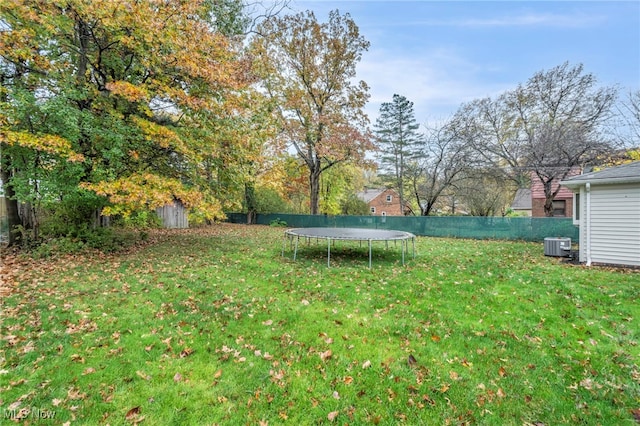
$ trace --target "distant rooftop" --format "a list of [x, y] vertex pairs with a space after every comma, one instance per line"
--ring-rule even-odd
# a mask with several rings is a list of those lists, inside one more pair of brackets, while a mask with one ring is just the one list
[[514, 210], [532, 210], [532, 204], [531, 189], [521, 188], [516, 191], [511, 207]]
[[363, 191], [357, 193], [358, 198], [359, 198], [368, 203], [384, 192], [387, 189], [372, 189], [368, 188]]

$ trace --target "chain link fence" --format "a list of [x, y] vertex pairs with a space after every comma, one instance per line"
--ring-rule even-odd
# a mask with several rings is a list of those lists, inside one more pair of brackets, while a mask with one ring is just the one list
[[[383, 229], [390, 229], [404, 231], [420, 236], [484, 239], [519, 240], [530, 241], [543, 241], [547, 237], [567, 237], [577, 242], [579, 236], [578, 227], [574, 225], [572, 218], [499, 217], [437, 216], [404, 217], [400, 216], [336, 216], [314, 215], [274, 214], [257, 214], [254, 223], [265, 225], [278, 225], [290, 227], [345, 227]], [[227, 221], [233, 223], [247, 223], [247, 213], [227, 213]]]

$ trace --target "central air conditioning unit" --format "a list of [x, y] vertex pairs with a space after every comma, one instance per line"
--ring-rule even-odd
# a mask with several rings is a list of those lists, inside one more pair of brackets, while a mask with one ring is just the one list
[[572, 239], [568, 238], [549, 237], [544, 239], [544, 256], [569, 257], [571, 254], [571, 240]]

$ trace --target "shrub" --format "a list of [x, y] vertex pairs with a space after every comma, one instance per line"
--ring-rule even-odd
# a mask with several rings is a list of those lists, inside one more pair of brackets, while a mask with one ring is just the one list
[[278, 218], [276, 218], [270, 222], [270, 226], [273, 227], [285, 227], [287, 226], [287, 222]]

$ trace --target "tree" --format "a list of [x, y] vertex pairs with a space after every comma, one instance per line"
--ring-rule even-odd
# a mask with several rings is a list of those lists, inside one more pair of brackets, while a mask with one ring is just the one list
[[349, 163], [341, 163], [326, 171], [323, 175], [321, 181], [321, 188], [320, 213], [334, 215], [344, 213], [345, 204], [352, 208], [355, 203], [347, 203], [347, 199], [351, 196], [355, 195], [364, 187], [362, 168]]
[[522, 187], [530, 171], [542, 182], [546, 198], [544, 208], [546, 216], [553, 216], [553, 200], [560, 188], [551, 184], [565, 178], [576, 169], [600, 160], [614, 150], [611, 141], [607, 141], [602, 130], [610, 115], [617, 91], [613, 88], [597, 88], [595, 75], [584, 73], [582, 65], [571, 66], [565, 63], [548, 71], [538, 72], [524, 84], [494, 99], [482, 99], [463, 106], [456, 115], [457, 130], [476, 151], [478, 157], [484, 161], [487, 167], [501, 171]]
[[460, 180], [464, 178], [464, 171], [469, 168], [469, 151], [467, 145], [458, 138], [450, 122], [446, 122], [444, 125], [428, 128], [426, 133], [419, 146], [420, 156], [408, 164], [407, 171], [412, 188], [413, 195], [422, 215], [426, 216], [430, 214], [441, 196], [448, 190], [454, 188]]
[[337, 164], [350, 161], [356, 163], [364, 161], [365, 152], [373, 148], [367, 127], [368, 121], [363, 109], [368, 99], [368, 86], [362, 81], [356, 84], [351, 83], [356, 75], [356, 66], [369, 44], [359, 33], [359, 29], [348, 14], [340, 15], [338, 11], [330, 11], [328, 23], [318, 23], [313, 12], [307, 12], [265, 20], [257, 29], [258, 34], [253, 41], [253, 52], [260, 65], [258, 69], [262, 77], [263, 88], [273, 102], [284, 142], [292, 147], [307, 167], [310, 196], [310, 214], [318, 214], [320, 202], [320, 179], [323, 172]]
[[626, 132], [619, 136], [624, 144], [630, 148], [640, 151], [640, 90], [630, 91], [627, 96], [621, 103], [618, 109], [619, 114], [621, 118], [621, 127], [626, 128]]
[[491, 170], [476, 169], [467, 171], [465, 177], [463, 184], [457, 189], [456, 194], [468, 213], [472, 216], [488, 216], [505, 215], [507, 207], [512, 200], [514, 192], [513, 190], [514, 182], [506, 179], [504, 175]]
[[392, 176], [393, 187], [398, 191], [402, 211], [405, 211], [406, 199], [405, 195], [406, 173], [407, 165], [417, 156], [417, 149], [422, 137], [417, 131], [419, 127], [414, 115], [413, 104], [403, 96], [394, 93], [392, 102], [382, 103], [379, 116], [376, 121], [375, 128], [376, 138], [380, 154], [381, 171]]
[[[257, 150], [264, 126], [255, 124], [255, 105], [262, 105], [261, 96], [249, 88], [253, 80], [248, 59], [242, 56], [241, 40], [227, 37], [213, 22], [218, 2], [203, 1], [173, 2], [138, 1], [132, 3], [71, 0], [64, 2], [37, 2], [18, 0], [0, 2], [3, 21], [0, 36], [1, 95], [2, 177], [9, 194], [22, 184], [33, 185], [40, 181], [28, 174], [56, 168], [65, 169], [69, 187], [50, 190], [50, 197], [61, 199], [74, 192], [92, 200], [98, 194], [105, 214], [128, 214], [137, 209], [149, 210], [178, 199], [204, 219], [223, 216], [220, 194], [226, 193], [215, 182], [228, 182]], [[65, 109], [64, 126], [58, 125], [59, 116], [44, 113], [51, 102]], [[30, 169], [18, 161], [26, 149], [36, 161]], [[224, 27], [232, 32], [228, 19]], [[41, 161], [43, 152], [47, 154], [46, 162]]]

